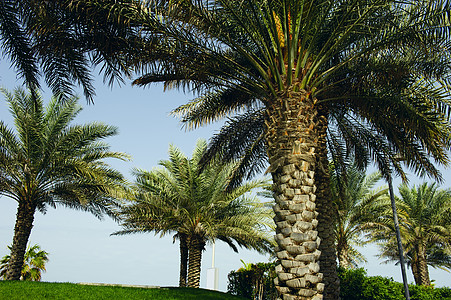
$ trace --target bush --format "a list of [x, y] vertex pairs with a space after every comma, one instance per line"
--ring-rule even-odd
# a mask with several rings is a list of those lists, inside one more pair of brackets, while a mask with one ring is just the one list
[[366, 277], [363, 287], [363, 299], [384, 300], [392, 300], [405, 299], [404, 295], [404, 291], [403, 284], [396, 282], [394, 282], [392, 278], [388, 278], [380, 276], [376, 276], [374, 277]]
[[[394, 282], [393, 279], [380, 276], [369, 277], [364, 269], [347, 270], [339, 267], [338, 272], [341, 281], [340, 288], [340, 293], [341, 299], [346, 300], [401, 300], [405, 299], [404, 294], [403, 284], [398, 282]], [[424, 286], [409, 285], [409, 292], [411, 300], [451, 300], [451, 288], [436, 288]]]
[[255, 264], [245, 264], [245, 268], [241, 268], [236, 271], [231, 271], [228, 275], [229, 284], [228, 285], [228, 293], [250, 299], [267, 300], [272, 300], [277, 298], [277, 294], [274, 283], [275, 273], [274, 269], [275, 267], [275, 263], [259, 263]]
[[[366, 272], [363, 268], [357, 269], [348, 269], [338, 268], [338, 274], [341, 282], [340, 287], [340, 296], [342, 300], [405, 300], [403, 284], [395, 281], [391, 278], [379, 276], [367, 276]], [[248, 264], [239, 270], [230, 272], [228, 276], [229, 282], [228, 289], [228, 293], [244, 297], [249, 299], [268, 300], [276, 299], [277, 295], [273, 281], [275, 277], [274, 267], [275, 263]], [[451, 288], [438, 288], [423, 286], [409, 285], [410, 300], [451, 300]]]

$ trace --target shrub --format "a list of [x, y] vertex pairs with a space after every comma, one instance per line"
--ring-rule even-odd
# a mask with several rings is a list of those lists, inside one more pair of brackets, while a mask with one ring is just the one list
[[277, 294], [274, 283], [274, 279], [276, 275], [274, 270], [275, 266], [275, 263], [259, 263], [255, 264], [245, 264], [245, 267], [235, 271], [231, 271], [228, 275], [229, 284], [228, 285], [228, 293], [250, 299], [267, 300], [272, 300], [277, 298]]
[[[338, 268], [338, 274], [341, 282], [340, 287], [340, 296], [342, 300], [405, 300], [404, 293], [403, 284], [395, 281], [391, 278], [379, 276], [367, 276], [366, 272], [363, 268], [357, 269], [348, 269]], [[274, 267], [274, 263], [260, 263], [256, 264], [245, 264], [245, 267], [238, 270], [230, 272], [228, 276], [229, 282], [228, 289], [228, 293], [244, 297], [249, 299], [268, 300], [276, 299], [277, 295], [273, 281], [275, 277]], [[435, 288], [431, 286], [423, 286], [409, 285], [410, 300], [451, 300], [451, 288], [446, 287], [440, 288]]]
[[[355, 270], [339, 268], [338, 273], [341, 281], [340, 290], [341, 299], [346, 300], [404, 300], [403, 284], [398, 282], [393, 281], [393, 279], [380, 276], [367, 276], [365, 269], [355, 269]], [[409, 292], [411, 300], [451, 300], [451, 288], [436, 288], [424, 286], [409, 285]]]
[[375, 276], [373, 277], [365, 277], [363, 288], [363, 299], [384, 300], [392, 300], [405, 299], [403, 285], [397, 282], [394, 282], [392, 278], [388, 278], [380, 276]]

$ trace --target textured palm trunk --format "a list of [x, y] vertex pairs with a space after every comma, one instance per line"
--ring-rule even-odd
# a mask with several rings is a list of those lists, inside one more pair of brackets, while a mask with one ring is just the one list
[[416, 277], [415, 279], [416, 285], [420, 285], [429, 286], [431, 285], [428, 269], [426, 255], [426, 248], [424, 244], [420, 241], [417, 247], [418, 263], [418, 282]]
[[317, 228], [316, 194], [315, 177], [318, 141], [318, 120], [317, 109], [313, 100], [306, 91], [294, 92], [290, 91], [276, 99], [267, 107], [266, 136], [270, 166], [268, 170], [272, 175], [274, 185], [276, 234], [275, 238], [278, 245], [276, 252], [278, 259], [278, 263], [276, 267], [277, 277], [275, 281], [280, 297], [285, 300], [304, 299], [321, 299], [324, 288], [322, 281], [323, 275], [320, 271], [319, 260], [321, 253], [318, 248], [320, 243]]
[[187, 276], [188, 256], [188, 247], [186, 234], [180, 233], [179, 232], [180, 250], [180, 272], [179, 283], [179, 287], [185, 287], [186, 285]]
[[421, 279], [420, 274], [419, 276], [418, 265], [418, 259], [415, 257], [413, 257], [410, 262], [411, 264], [411, 268], [412, 272], [415, 282], [416, 285], [420, 285]]
[[13, 241], [11, 249], [10, 260], [7, 269], [5, 277], [6, 280], [20, 280], [21, 274], [22, 269], [24, 261], [24, 257], [28, 241], [33, 225], [35, 209], [34, 205], [27, 201], [19, 202], [15, 225]]
[[317, 158], [315, 176], [315, 183], [317, 188], [316, 199], [316, 206], [319, 214], [317, 218], [318, 222], [317, 230], [321, 241], [319, 248], [321, 252], [320, 261], [320, 271], [323, 275], [323, 281], [324, 285], [323, 298], [329, 300], [339, 299], [340, 289], [340, 283], [337, 272], [337, 258], [335, 246], [335, 227], [337, 218], [335, 209], [331, 200], [329, 164], [327, 153], [327, 111], [319, 107], [318, 111], [319, 115], [317, 128], [318, 134]]
[[201, 260], [202, 256], [202, 252], [204, 249], [205, 243], [202, 238], [198, 237], [190, 238], [189, 247], [189, 256], [188, 254], [189, 259], [188, 274], [188, 280], [187, 287], [199, 288], [200, 282]]
[[348, 259], [349, 255], [348, 250], [346, 246], [344, 246], [337, 249], [338, 256], [339, 266], [346, 269], [350, 267], [349, 266], [350, 264]]

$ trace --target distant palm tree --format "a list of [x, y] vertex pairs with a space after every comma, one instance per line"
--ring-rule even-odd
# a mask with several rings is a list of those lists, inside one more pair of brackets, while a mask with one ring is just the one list
[[[31, 281], [41, 281], [41, 272], [46, 270], [45, 265], [48, 261], [48, 252], [41, 250], [40, 246], [36, 244], [32, 247], [28, 246], [25, 254], [23, 267], [21, 273], [20, 280]], [[5, 277], [7, 269], [10, 259], [10, 255], [5, 255], [0, 262], [0, 277]], [[7, 249], [11, 250], [10, 245]]]
[[368, 222], [372, 222], [377, 218], [380, 211], [379, 203], [381, 199], [387, 197], [387, 189], [383, 188], [373, 189], [375, 185], [381, 178], [381, 174], [377, 172], [367, 175], [353, 164], [346, 170], [344, 176], [337, 174], [333, 164], [331, 164], [331, 193], [333, 202], [337, 212], [337, 222], [335, 226], [335, 234], [336, 248], [339, 266], [346, 268], [357, 266], [359, 262], [363, 262], [367, 259], [353, 246], [361, 246], [367, 242], [364, 238], [365, 229]]
[[136, 181], [136, 189], [131, 204], [124, 207], [121, 213], [121, 224], [124, 229], [114, 234], [126, 234], [140, 232], [154, 232], [163, 235], [175, 232], [181, 243], [181, 266], [180, 285], [184, 286], [184, 275], [182, 271], [186, 269], [186, 253], [188, 248], [188, 274], [187, 287], [199, 287], [200, 271], [202, 253], [207, 242], [213, 242], [218, 239], [227, 243], [233, 250], [237, 251], [237, 245], [250, 249], [255, 249], [261, 252], [267, 252], [272, 250], [271, 238], [266, 234], [271, 222], [269, 210], [259, 203], [255, 197], [248, 195], [252, 190], [268, 185], [267, 180], [258, 180], [244, 183], [230, 190], [226, 190], [229, 180], [236, 164], [224, 164], [217, 163], [201, 168], [199, 162], [207, 146], [205, 141], [199, 141], [190, 160], [180, 150], [172, 146], [169, 150], [170, 160], [159, 161], [162, 168], [157, 168], [150, 171], [139, 170], [135, 171]]
[[[435, 183], [431, 184], [424, 183], [410, 188], [406, 185], [400, 185], [399, 190], [401, 197], [397, 199], [397, 207], [399, 215], [399, 221], [403, 247], [405, 251], [406, 260], [412, 271], [416, 285], [430, 285], [431, 283], [429, 276], [428, 265], [447, 269], [451, 269], [451, 189], [441, 190]], [[381, 215], [378, 221], [376, 229], [373, 234], [373, 239], [379, 243], [381, 251], [380, 257], [387, 259], [387, 262], [399, 260], [391, 215], [390, 203], [386, 203], [386, 213]]]
[[117, 134], [116, 128], [100, 123], [92, 123], [84, 125], [69, 125], [81, 110], [76, 98], [70, 98], [63, 101], [55, 95], [44, 109], [42, 98], [36, 92], [28, 94], [23, 89], [16, 89], [13, 94], [3, 90], [15, 123], [15, 131], [8, 128], [4, 122], [0, 120], [0, 196], [5, 196], [17, 201], [18, 207], [10, 260], [5, 277], [8, 280], [18, 280], [21, 274], [27, 242], [33, 226], [35, 211], [45, 212], [47, 208], [61, 206], [90, 212], [100, 218], [105, 214], [115, 217], [114, 208], [118, 206], [114, 193], [124, 186], [123, 176], [103, 161], [108, 158], [126, 159], [129, 157], [122, 153], [110, 151], [108, 145], [100, 140]]

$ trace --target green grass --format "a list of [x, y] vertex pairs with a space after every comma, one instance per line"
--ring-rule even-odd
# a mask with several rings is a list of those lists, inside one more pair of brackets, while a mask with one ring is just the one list
[[188, 299], [203, 300], [239, 300], [244, 298], [234, 296], [224, 293], [202, 289], [182, 288], [169, 287], [165, 288], [140, 288], [112, 286], [98, 286], [84, 285], [69, 283], [28, 282], [18, 281], [13, 282], [9, 281], [0, 281], [0, 299], [16, 300], [31, 299], [94, 299], [92, 300], [105, 299], [111, 300], [118, 299], [135, 299], [170, 300]]

